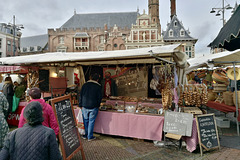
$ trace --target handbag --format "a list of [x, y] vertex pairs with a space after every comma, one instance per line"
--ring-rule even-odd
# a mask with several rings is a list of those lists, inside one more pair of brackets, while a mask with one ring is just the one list
[[15, 112], [17, 110], [20, 100], [20, 98], [16, 97], [15, 93], [14, 92], [13, 101], [12, 108], [12, 112]]
[[77, 124], [78, 130], [80, 134], [81, 135], [85, 135], [85, 130], [83, 120], [82, 114], [82, 110], [80, 108], [79, 110], [76, 120], [77, 118]]

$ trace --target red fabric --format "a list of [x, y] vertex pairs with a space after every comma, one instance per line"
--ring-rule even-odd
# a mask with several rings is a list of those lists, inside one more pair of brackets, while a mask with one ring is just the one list
[[[236, 112], [236, 106], [229, 106], [223, 103], [219, 103], [212, 101], [208, 101], [207, 105], [208, 107], [216, 109], [223, 112], [228, 112], [226, 113], [231, 112]], [[238, 109], [238, 121], [240, 121], [240, 109]]]
[[[51, 106], [48, 104], [42, 99], [34, 99], [29, 102], [30, 103], [32, 101], [36, 101], [40, 102], [43, 108], [43, 114], [44, 120], [41, 124], [45, 126], [53, 129], [56, 135], [58, 135], [59, 131], [59, 129], [56, 118], [55, 117], [54, 112]], [[23, 126], [26, 122], [26, 120], [23, 115], [23, 113], [24, 109], [23, 108], [21, 113], [19, 122], [18, 127], [19, 128], [23, 127]]]
[[[107, 80], [105, 80], [104, 89], [104, 97], [109, 97], [111, 94], [111, 79]], [[106, 93], [106, 84], [109, 83], [110, 87], [110, 95], [107, 96]]]
[[9, 125], [18, 126], [21, 112], [23, 108], [24, 108], [27, 103], [28, 102], [20, 102], [18, 107], [16, 111], [14, 113], [10, 113], [8, 117], [7, 121]]

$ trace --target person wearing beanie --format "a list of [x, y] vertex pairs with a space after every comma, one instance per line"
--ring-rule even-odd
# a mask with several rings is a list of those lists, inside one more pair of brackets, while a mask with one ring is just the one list
[[[52, 108], [49, 104], [46, 103], [44, 99], [41, 99], [41, 92], [39, 88], [35, 87], [34, 87], [29, 90], [30, 99], [31, 97], [30, 103], [34, 101], [35, 101], [39, 102], [42, 106], [44, 121], [42, 123], [44, 126], [49, 127], [53, 129], [56, 135], [57, 136], [59, 132], [59, 128], [54, 112]], [[25, 108], [23, 108], [20, 117], [18, 127], [19, 128], [23, 127], [23, 126], [26, 122], [26, 118], [25, 120], [23, 113]]]
[[59, 150], [54, 131], [51, 128], [41, 125], [44, 120], [42, 107], [40, 103], [36, 101], [32, 101], [25, 108], [23, 114], [27, 122], [22, 128], [16, 129], [8, 134], [5, 140], [4, 145], [0, 153], [0, 160], [6, 160], [10, 159], [19, 160], [61, 160], [62, 158]]

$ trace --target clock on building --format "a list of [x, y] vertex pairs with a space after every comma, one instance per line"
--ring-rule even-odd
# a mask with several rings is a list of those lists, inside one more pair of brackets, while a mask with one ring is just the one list
[[148, 24], [148, 20], [140, 20], [140, 25], [143, 26], [147, 26]]

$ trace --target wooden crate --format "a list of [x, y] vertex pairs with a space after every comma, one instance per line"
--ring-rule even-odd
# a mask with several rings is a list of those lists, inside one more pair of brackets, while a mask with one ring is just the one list
[[194, 115], [194, 116], [203, 114], [201, 110], [197, 107], [183, 107], [184, 112], [186, 113], [190, 113]]

